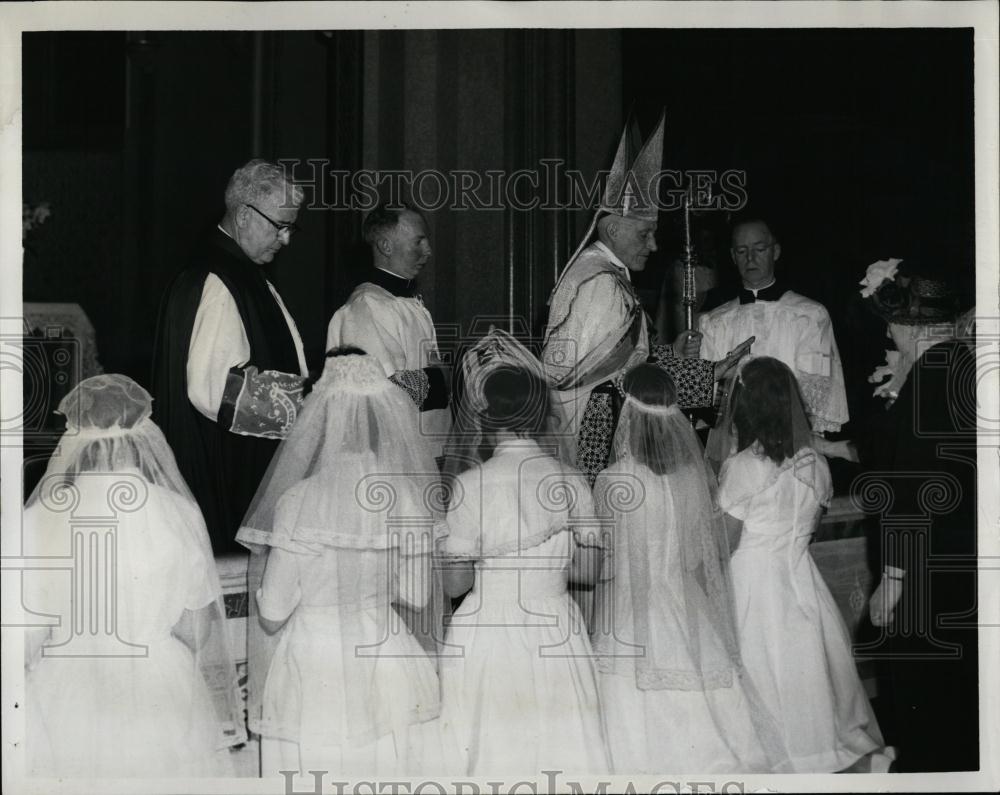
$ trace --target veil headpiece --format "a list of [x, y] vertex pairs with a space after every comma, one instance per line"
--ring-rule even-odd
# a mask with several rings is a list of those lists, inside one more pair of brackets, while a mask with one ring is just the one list
[[[704, 460], [704, 451], [687, 418], [676, 405], [641, 399], [631, 390], [630, 375], [653, 365], [640, 365], [624, 377], [627, 393], [614, 441], [611, 466], [597, 478], [594, 489], [596, 513], [610, 523], [613, 540], [598, 587], [594, 647], [600, 669], [619, 673], [632, 672], [639, 690], [705, 691], [706, 710], [723, 737], [732, 717], [709, 692], [730, 688], [740, 688], [769, 770], [781, 764], [785, 754], [777, 727], [744, 671], [738, 645], [729, 572], [730, 553], [722, 515], [717, 504], [717, 483]], [[634, 662], [623, 669], [621, 657]], [[661, 370], [655, 377], [670, 381]]]
[[[79, 472], [106, 472], [137, 471], [149, 482], [190, 498], [191, 494], [176, 465], [173, 453], [160, 430], [151, 419], [152, 399], [148, 392], [131, 379], [120, 374], [103, 374], [83, 380], [61, 400], [56, 411], [66, 419], [66, 428], [47, 467], [46, 476], [39, 484], [47, 483], [50, 489], [56, 475], [71, 483]], [[26, 505], [33, 505], [41, 495], [37, 486]]]
[[[71, 549], [70, 540], [82, 532], [106, 533], [99, 545], [103, 551], [114, 549], [106, 564], [119, 580], [108, 607], [118, 617], [148, 613], [145, 600], [156, 596], [129, 585], [145, 570], [158, 565], [165, 542], [181, 546], [186, 556], [185, 567], [192, 572], [187, 604], [180, 620], [212, 702], [217, 748], [244, 743], [246, 736], [221, 588], [206, 527], [197, 504], [182, 477], [163, 433], [151, 420], [152, 400], [148, 392], [127, 376], [106, 373], [81, 381], [60, 403], [57, 411], [65, 417], [67, 426], [41, 480], [24, 505], [25, 548], [40, 554], [65, 554], [51, 551]], [[54, 605], [54, 611], [70, 615], [70, 603]], [[109, 517], [107, 523], [91, 527], [97, 515]], [[76, 526], [75, 517], [91, 520]], [[121, 697], [128, 704], [129, 692], [122, 692]], [[31, 576], [44, 577], [47, 573], [37, 572]], [[41, 592], [54, 593], [44, 585]]]
[[[389, 531], [380, 496], [391, 497], [393, 513], [414, 518], [421, 515], [427, 520], [416, 541], [429, 552], [434, 530], [442, 531], [434, 500], [439, 498], [439, 475], [429, 440], [421, 436], [416, 408], [405, 392], [387, 379], [379, 362], [369, 355], [348, 354], [329, 358], [288, 437], [279, 446], [242, 523], [236, 539], [258, 553], [273, 545], [317, 554], [322, 546], [382, 549], [399, 544], [400, 540]], [[381, 495], [376, 485], [382, 478], [392, 483], [389, 494]], [[309, 485], [312, 498], [304, 501], [298, 499]], [[342, 518], [350, 513], [351, 522]]]
[[[730, 686], [739, 657], [731, 609], [728, 576], [728, 549], [721, 515], [716, 504], [716, 481], [704, 462], [703, 447], [679, 407], [647, 403], [627, 393], [614, 439], [611, 466], [595, 482], [595, 500], [599, 515], [615, 517], [614, 570], [627, 566], [628, 595], [623, 595], [631, 607], [634, 642], [645, 651], [636, 661], [636, 678], [639, 689], [704, 690]], [[641, 499], [624, 511], [615, 502], [617, 495], [612, 492], [617, 476], [636, 478], [641, 485]], [[677, 638], [655, 631], [666, 612], [677, 608], [683, 619], [684, 649], [677, 645]]]
[[[353, 630], [364, 610], [374, 608], [380, 637], [408, 631], [419, 641], [413, 653], [434, 658], [443, 639], [443, 591], [431, 565], [432, 552], [444, 533], [442, 484], [430, 440], [421, 435], [417, 410], [407, 393], [389, 380], [376, 358], [351, 353], [329, 357], [288, 436], [280, 443], [236, 536], [252, 553], [247, 577], [250, 594], [248, 712], [250, 729], [297, 739], [300, 725], [271, 726], [264, 704], [265, 683], [281, 633], [270, 634], [259, 621], [258, 595], [271, 550], [298, 555], [303, 567], [322, 565], [329, 587], [336, 590], [319, 601], [326, 616], [336, 619], [341, 631], [326, 641], [333, 656], [339, 653], [344, 670], [357, 670], [378, 653], [377, 645], [365, 647], [361, 630]], [[347, 688], [344, 715], [333, 717], [323, 729], [322, 741], [341, 744], [372, 741], [391, 729], [371, 701], [379, 695], [368, 688]], [[415, 722], [436, 714], [437, 702], [427, 701], [421, 713], [407, 717]]]

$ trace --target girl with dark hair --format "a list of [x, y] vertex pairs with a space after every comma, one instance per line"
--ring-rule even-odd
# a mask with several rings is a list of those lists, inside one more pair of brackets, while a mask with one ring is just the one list
[[802, 400], [797, 382], [786, 377], [789, 369], [779, 360], [768, 357], [762, 357], [745, 367], [738, 388], [746, 390], [755, 397], [735, 401], [733, 418], [737, 434], [737, 450], [741, 451], [756, 443], [767, 457], [777, 465], [794, 456], [797, 451], [795, 444], [810, 441], [809, 426], [791, 427], [795, 420], [805, 419], [805, 413], [793, 412], [793, 402], [801, 404]]
[[736, 453], [721, 465], [719, 501], [732, 537], [740, 537], [730, 563], [741, 657], [761, 696], [781, 728], [786, 752], [794, 772], [884, 772], [892, 755], [881, 753], [883, 738], [855, 666], [848, 629], [807, 547], [823, 510], [833, 493], [827, 461], [812, 448], [812, 435], [795, 377], [787, 366], [774, 358], [760, 357], [745, 364], [732, 399], [732, 414], [738, 441]]
[[599, 515], [607, 520], [614, 538], [597, 589], [597, 607], [593, 638], [608, 742], [615, 772], [628, 773], [693, 769], [710, 773], [788, 771], [781, 735], [744, 672], [739, 656], [729, 584], [729, 557], [722, 517], [715, 504], [716, 481], [705, 462], [702, 447], [686, 417], [675, 404], [676, 391], [669, 375], [660, 368], [645, 363], [629, 371], [622, 380], [626, 396], [614, 442], [613, 464], [595, 480], [595, 502]]
[[441, 658], [443, 721], [459, 750], [463, 774], [476, 776], [555, 769], [600, 773], [609, 769], [602, 732], [594, 662], [581, 614], [567, 587], [569, 580], [584, 582], [599, 568], [600, 549], [582, 535], [583, 523], [594, 514], [590, 489], [580, 473], [561, 464], [540, 445], [552, 418], [548, 385], [539, 373], [506, 361], [492, 365], [482, 379], [471, 378], [469, 388], [479, 412], [473, 439], [482, 439], [480, 460], [455, 477], [447, 520], [450, 532], [441, 554], [452, 562], [445, 572], [445, 589], [452, 598], [468, 593], [451, 619], [445, 647], [461, 651]]

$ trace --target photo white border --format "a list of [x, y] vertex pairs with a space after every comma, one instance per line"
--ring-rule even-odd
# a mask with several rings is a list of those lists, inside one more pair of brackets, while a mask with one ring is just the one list
[[[215, 3], [65, 2], [0, 4], [0, 320], [3, 333], [21, 329], [21, 230], [16, 224], [21, 196], [20, 33], [28, 30], [185, 30], [404, 29], [564, 27], [569, 19], [575, 28], [753, 28], [970, 27], [975, 29], [975, 175], [977, 296], [982, 335], [1000, 339], [1000, 302], [998, 298], [1000, 203], [998, 192], [998, 59], [998, 4], [991, 2], [781, 2], [559, 2]], [[984, 629], [980, 640], [982, 771], [978, 774], [719, 776], [632, 777], [637, 792], [660, 781], [714, 782], [718, 792], [726, 781], [742, 780], [746, 791], [959, 791], [1000, 789], [1000, 716], [997, 685], [1000, 653], [1000, 469], [996, 447], [979, 450], [980, 556], [997, 562], [980, 576], [980, 622], [993, 627]], [[219, 780], [76, 781], [21, 778], [19, 739], [23, 734], [23, 700], [23, 657], [20, 631], [3, 629], [3, 792], [133, 793], [137, 792], [284, 793], [281, 780], [245, 779]], [[11, 532], [17, 532], [21, 499], [20, 449], [0, 447], [0, 498], [5, 556]], [[0, 395], [6, 416], [16, 416], [22, 400], [19, 380], [1, 371]], [[1000, 370], [995, 378], [980, 384], [979, 399], [991, 417], [1000, 417]], [[607, 791], [620, 791], [629, 778], [613, 776], [597, 778], [614, 783]], [[482, 792], [491, 792], [486, 779], [477, 780]], [[547, 782], [544, 777], [537, 780], [542, 793]]]

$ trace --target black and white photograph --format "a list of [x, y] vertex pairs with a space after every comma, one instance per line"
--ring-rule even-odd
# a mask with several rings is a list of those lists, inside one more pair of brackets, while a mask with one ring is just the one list
[[1000, 248], [1000, 5], [994, 2], [460, 2], [0, 2], [0, 444], [3, 565], [3, 791], [15, 793], [400, 793], [997, 791], [1000, 787]]

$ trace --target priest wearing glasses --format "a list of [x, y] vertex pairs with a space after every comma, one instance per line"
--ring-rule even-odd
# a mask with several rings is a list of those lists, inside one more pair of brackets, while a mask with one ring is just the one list
[[216, 554], [241, 550], [233, 539], [280, 439], [288, 433], [301, 403], [301, 390], [308, 372], [300, 333], [275, 287], [266, 277], [263, 269], [291, 240], [304, 194], [276, 163], [255, 159], [234, 171], [225, 191], [226, 213], [216, 228], [200, 243], [188, 268], [175, 277], [160, 307], [153, 366], [154, 417], [172, 447], [180, 470], [202, 509]]
[[751, 356], [773, 356], [785, 363], [796, 375], [814, 433], [837, 432], [848, 419], [847, 403], [841, 362], [829, 314], [824, 306], [790, 290], [775, 275], [775, 266], [781, 255], [781, 245], [764, 218], [745, 217], [733, 224], [730, 253], [742, 279], [742, 287], [739, 296], [700, 316], [699, 325], [702, 336], [700, 355], [709, 359], [722, 355], [740, 341], [751, 336], [755, 337]]

